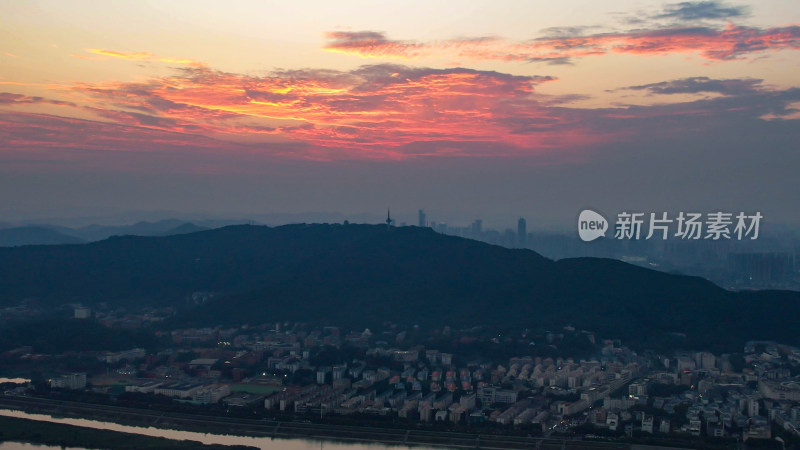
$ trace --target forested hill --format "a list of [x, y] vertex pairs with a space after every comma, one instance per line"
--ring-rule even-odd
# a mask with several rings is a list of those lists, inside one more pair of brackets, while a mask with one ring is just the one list
[[[800, 345], [796, 324], [800, 322], [800, 293], [771, 291], [740, 293], [728, 292], [703, 279], [658, 272], [607, 259], [584, 258], [552, 261], [530, 250], [508, 249], [467, 239], [438, 234], [427, 228], [365, 225], [298, 225], [275, 227], [241, 225], [165, 237], [115, 237], [91, 244], [0, 248], [0, 305], [11, 305], [28, 298], [47, 304], [107, 302], [125, 304], [169, 304], [181, 307], [182, 320], [192, 324], [209, 324], [293, 320], [365, 327], [386, 321], [427, 326], [493, 326], [558, 327], [568, 324], [644, 344], [677, 338], [676, 345], [738, 348], [747, 339], [771, 339]], [[194, 292], [213, 292], [215, 298], [201, 305], [185, 309], [186, 299]]]

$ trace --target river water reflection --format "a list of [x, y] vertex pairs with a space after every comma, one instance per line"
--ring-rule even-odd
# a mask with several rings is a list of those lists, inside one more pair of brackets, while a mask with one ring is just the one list
[[[418, 450], [431, 449], [432, 447], [393, 445], [362, 443], [345, 443], [329, 441], [302, 439], [286, 439], [213, 434], [148, 427], [148, 428], [131, 426], [85, 419], [63, 418], [40, 414], [32, 414], [16, 410], [0, 409], [0, 416], [14, 417], [99, 429], [103, 429], [180, 440], [189, 440], [201, 442], [205, 444], [245, 445], [267, 450], [380, 450], [388, 449], [395, 450], [413, 449]], [[24, 449], [28, 450], [55, 449], [61, 447], [39, 446], [9, 442], [0, 445], [0, 450], [11, 450]], [[12, 445], [7, 448], [1, 445]]]

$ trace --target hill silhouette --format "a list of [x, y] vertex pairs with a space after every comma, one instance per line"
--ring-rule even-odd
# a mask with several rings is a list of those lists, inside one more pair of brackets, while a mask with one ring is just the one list
[[[509, 249], [472, 240], [438, 234], [427, 228], [362, 225], [298, 225], [275, 227], [243, 225], [165, 237], [124, 236], [77, 246], [0, 248], [0, 305], [10, 305], [27, 298], [54, 305], [67, 302], [172, 305], [181, 307], [178, 323], [205, 325], [293, 320], [356, 327], [370, 326], [387, 321], [409, 325], [470, 327], [474, 326], [554, 328], [569, 324], [642, 346], [676, 346], [736, 351], [748, 339], [771, 339], [799, 345], [796, 324], [800, 318], [800, 293], [779, 291], [729, 292], [701, 278], [658, 272], [614, 260], [585, 258], [552, 261], [530, 250]], [[212, 299], [194, 306], [187, 300], [196, 292], [215, 293]]]

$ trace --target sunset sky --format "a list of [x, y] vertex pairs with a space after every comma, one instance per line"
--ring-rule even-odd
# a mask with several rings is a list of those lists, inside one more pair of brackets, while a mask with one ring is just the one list
[[570, 224], [584, 206], [609, 211], [762, 211], [766, 221], [800, 226], [800, 3], [795, 0], [750, 2], [534, 1], [275, 2], [265, 1], [25, 1], [0, 1], [0, 222], [66, 217], [98, 217], [133, 211], [244, 217], [270, 213], [334, 213], [378, 216], [389, 206], [410, 223], [417, 208], [426, 208], [431, 219], [464, 224], [479, 216], [500, 227], [523, 215], [536, 228]]

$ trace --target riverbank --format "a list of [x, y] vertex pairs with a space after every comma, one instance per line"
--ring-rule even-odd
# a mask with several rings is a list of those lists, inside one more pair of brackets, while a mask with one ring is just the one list
[[0, 442], [14, 441], [53, 446], [121, 450], [167, 450], [171, 449], [184, 450], [257, 450], [253, 447], [236, 445], [231, 446], [212, 444], [205, 444], [195, 441], [175, 440], [166, 438], [154, 437], [108, 430], [104, 430], [18, 418], [0, 416]]
[[629, 449], [627, 444], [615, 443], [463, 433], [350, 426], [219, 417], [153, 411], [144, 409], [28, 397], [0, 396], [0, 408], [61, 417], [73, 417], [140, 427], [153, 427], [168, 430], [177, 430], [226, 435], [246, 436], [274, 439], [305, 439], [351, 443], [433, 447], [457, 449], [461, 448], [504, 449], [538, 448], [542, 450], [568, 450]]

